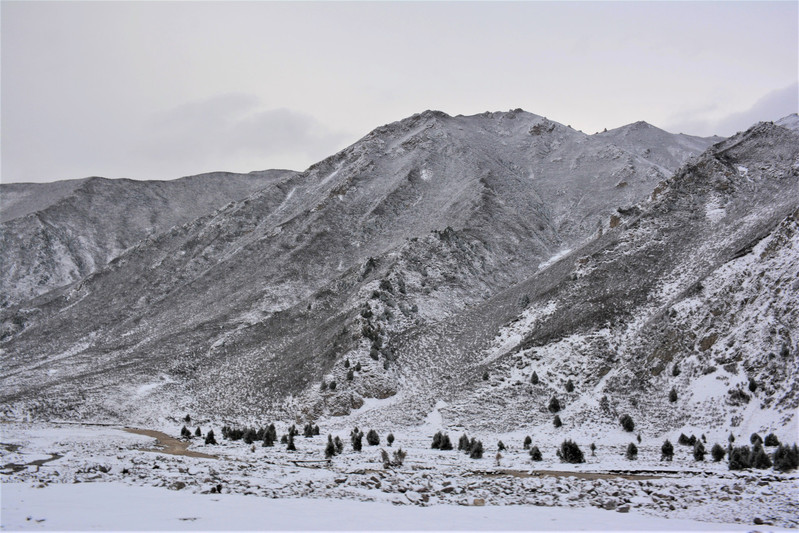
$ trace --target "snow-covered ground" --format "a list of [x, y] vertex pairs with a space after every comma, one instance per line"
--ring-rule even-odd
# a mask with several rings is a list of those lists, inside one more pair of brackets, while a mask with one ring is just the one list
[[[197, 438], [189, 449], [215, 455], [215, 459], [171, 455], [157, 449], [154, 438], [124, 432], [123, 428], [66, 424], [3, 423], [0, 427], [2, 529], [80, 529], [177, 530], [181, 529], [374, 530], [506, 530], [529, 529], [558, 530], [594, 529], [605, 530], [748, 530], [755, 524], [796, 528], [799, 524], [796, 500], [799, 475], [762, 471], [729, 472], [725, 463], [695, 463], [684, 447], [676, 446], [674, 463], [659, 462], [655, 445], [641, 444], [638, 461], [624, 460], [622, 446], [600, 446], [593, 457], [584, 445], [586, 464], [568, 465], [558, 462], [553, 443], [538, 442], [545, 460], [533, 464], [520, 442], [506, 438], [507, 449], [496, 464], [496, 435], [478, 435], [487, 450], [483, 459], [470, 459], [462, 452], [430, 450], [429, 426], [393, 431], [396, 439], [392, 447], [365, 445], [362, 452], [352, 452], [347, 430], [333, 430], [345, 443], [345, 451], [328, 463], [323, 460], [327, 427], [319, 437], [295, 439], [297, 452], [287, 452], [281, 444], [269, 448], [222, 440], [217, 427], [218, 446], [203, 445]], [[392, 451], [401, 447], [409, 454], [401, 467], [385, 468], [380, 458], [380, 448]], [[278, 423], [278, 434], [284, 433], [287, 425]], [[454, 442], [460, 435], [449, 432]]]

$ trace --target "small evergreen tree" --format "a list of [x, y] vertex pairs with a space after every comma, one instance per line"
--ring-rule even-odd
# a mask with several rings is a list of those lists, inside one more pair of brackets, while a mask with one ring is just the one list
[[499, 440], [497, 445], [498, 451], [505, 451], [506, 449], [505, 445], [504, 444], [501, 440]]
[[562, 426], [562, 422], [559, 416], [560, 415], [555, 415], [554, 419], [553, 420], [554, 427], [559, 428]]
[[329, 434], [327, 444], [325, 450], [325, 458], [330, 459], [336, 455], [336, 449], [335, 445], [333, 441], [332, 435]]
[[380, 441], [378, 433], [373, 429], [370, 429], [367, 434], [366, 436], [367, 442], [370, 446], [374, 446], [379, 445]]
[[356, 362], [355, 369], [358, 373], [359, 372], [362, 370], [362, 367], [360, 362], [358, 362], [357, 364]]
[[673, 366], [672, 371], [672, 376], [675, 377], [679, 376], [681, 372], [677, 363], [676, 362]]
[[764, 469], [771, 468], [773, 464], [767, 453], [765, 451], [761, 444], [757, 443], [754, 447], [750, 461], [752, 468], [760, 469]]
[[350, 366], [350, 362], [349, 359], [346, 359], [344, 363], [344, 367], [347, 368], [351, 367]]
[[623, 429], [628, 432], [632, 432], [635, 426], [634, 422], [632, 418], [629, 414], [625, 414], [620, 417], [620, 423]]
[[344, 446], [339, 436], [334, 437], [334, 444], [336, 449], [336, 453], [339, 454], [343, 453]]
[[574, 390], [574, 385], [572, 379], [569, 379], [566, 384], [565, 387], [566, 391], [569, 393], [573, 392]]
[[313, 435], [316, 436], [320, 435], [320, 429], [318, 425], [314, 425], [313, 430]]
[[788, 472], [799, 467], [799, 450], [795, 444], [791, 447], [786, 445], [780, 444], [774, 454], [774, 469], [783, 472]]
[[625, 457], [629, 460], [636, 460], [637, 458], [638, 451], [637, 447], [633, 442], [629, 443], [625, 453]]
[[690, 445], [690, 439], [683, 433], [681, 433], [678, 439], [678, 444], [683, 445]]
[[757, 390], [758, 386], [756, 382], [753, 378], [749, 378], [749, 382], [748, 386], [749, 390], [753, 393]]
[[184, 418], [184, 422], [187, 424], [191, 422], [191, 418], [189, 414], [187, 414]]
[[693, 454], [695, 461], [704, 461], [705, 454], [707, 453], [703, 444], [701, 440], [698, 440], [695, 444], [693, 450]]
[[388, 448], [389, 447], [391, 447], [395, 439], [393, 433], [389, 433], [386, 438]]
[[753, 446], [757, 444], [762, 444], [763, 442], [762, 438], [756, 433], [752, 433], [750, 437], [750, 442]]
[[201, 428], [198, 426], [195, 431], [194, 435], [196, 436], [194, 437], [201, 437], [202, 435]]
[[571, 463], [581, 463], [585, 462], [583, 453], [577, 444], [570, 440], [564, 440], [556, 453], [562, 462]]
[[531, 384], [536, 385], [539, 383], [539, 378], [536, 372], [534, 371], [531, 377]]
[[550, 401], [548, 406], [548, 410], [552, 413], [556, 413], [561, 410], [561, 406], [559, 400], [555, 397], [553, 396]]
[[287, 447], [287, 451], [296, 451], [296, 449], [294, 441], [294, 437], [293, 433], [290, 433], [288, 437]]
[[529, 454], [531, 458], [532, 461], [542, 461], [542, 455], [538, 447], [533, 445], [530, 449]]
[[678, 398], [676, 388], [672, 387], [671, 391], [669, 393], [669, 401], [672, 403], [676, 402]]
[[486, 381], [489, 379], [489, 375], [488, 371], [485, 371], [482, 376], [482, 378], [485, 382]]
[[726, 453], [724, 448], [719, 444], [715, 443], [711, 449], [711, 455], [715, 463], [716, 462], [720, 462], [724, 457]]
[[526, 436], [524, 440], [523, 446], [525, 450], [529, 449], [531, 445], [532, 441], [532, 440], [530, 436]]
[[483, 446], [481, 441], [477, 440], [471, 444], [470, 457], [472, 459], [481, 459], [483, 456]]
[[346, 379], [349, 381], [353, 381], [354, 377], [354, 373], [353, 369], [349, 369], [346, 375]]
[[328, 387], [331, 391], [335, 391], [337, 386], [336, 382], [332, 380], [328, 386]]
[[431, 448], [434, 449], [440, 449], [441, 441], [441, 440], [443, 436], [441, 432], [439, 431], [434, 434], [432, 441]]
[[764, 445], [767, 446], [779, 446], [780, 443], [777, 437], [774, 433], [769, 433], [766, 437], [764, 441]]
[[190, 429], [189, 431], [185, 425], [184, 425], [181, 430], [181, 437], [184, 438], [191, 438], [191, 434]]
[[217, 443], [215, 439], [213, 430], [209, 430], [207, 434], [206, 433], [205, 444], [208, 445], [216, 445]]
[[591, 449], [592, 456], [595, 456], [595, 452], [597, 448], [595, 444], [595, 443], [592, 442], [590, 446], [590, 451]]
[[667, 438], [661, 447], [661, 454], [662, 452], [661, 460], [672, 461], [674, 452], [674, 449], [672, 444]]
[[751, 466], [751, 455], [752, 453], [749, 446], [741, 446], [739, 447], [735, 447], [731, 449], [728, 455], [728, 468], [731, 470], [740, 470], [752, 467]]
[[313, 436], [313, 425], [310, 423], [308, 423], [304, 426], [303, 433], [304, 438], [312, 438]]
[[465, 433], [460, 437], [458, 447], [458, 451], [468, 451], [470, 441], [467, 435]]
[[351, 443], [354, 451], [358, 452], [362, 451], [362, 441], [364, 434], [356, 428], [351, 434]]
[[639, 432], [637, 435], [637, 442], [640, 444], [642, 441], [641, 435]]
[[728, 441], [731, 445], [735, 440], [735, 438], [733, 434], [731, 432], [728, 437]]
[[453, 449], [453, 446], [449, 436], [445, 433], [442, 437], [440, 444], [440, 450], [444, 451], [448, 451]]

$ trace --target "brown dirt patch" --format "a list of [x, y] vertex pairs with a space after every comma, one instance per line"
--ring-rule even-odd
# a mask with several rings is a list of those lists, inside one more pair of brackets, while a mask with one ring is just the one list
[[143, 451], [148, 451], [183, 456], [212, 459], [216, 459], [216, 456], [199, 452], [187, 450], [191, 443], [177, 439], [166, 434], [158, 431], [135, 428], [126, 428], [122, 429], [127, 432], [151, 437], [157, 440], [157, 448], [145, 449]]

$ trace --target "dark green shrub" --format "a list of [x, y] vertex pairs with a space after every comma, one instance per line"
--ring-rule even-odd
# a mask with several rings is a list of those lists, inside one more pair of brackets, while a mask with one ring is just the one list
[[335, 445], [333, 441], [332, 435], [329, 434], [327, 444], [325, 450], [325, 458], [330, 459], [336, 455], [337, 451]]
[[529, 452], [532, 461], [542, 461], [542, 455], [538, 447], [536, 446], [532, 446]]
[[485, 371], [482, 376], [482, 378], [485, 382], [486, 381], [489, 379], [489, 373], [486, 371]]
[[555, 415], [554, 420], [553, 418], [553, 423], [556, 428], [558, 428], [562, 426], [562, 422], [559, 416], [560, 415]]
[[195, 431], [194, 436], [197, 437], [201, 437], [202, 435], [201, 428], [198, 426]]
[[355, 371], [360, 372], [362, 369], [361, 363], [359, 361], [355, 366]]
[[795, 444], [791, 447], [786, 445], [780, 444], [774, 454], [774, 469], [784, 473], [795, 469], [799, 466], [799, 450]]
[[205, 444], [208, 445], [216, 445], [217, 443], [215, 439], [214, 433], [213, 430], [209, 430], [207, 434], [206, 433]]
[[470, 450], [470, 459], [481, 459], [483, 456], [483, 446], [481, 441], [478, 440], [471, 443]]
[[761, 469], [765, 469], [770, 468], [774, 465], [768, 455], [760, 444], [756, 444], [752, 452], [752, 455], [750, 461], [752, 468]]
[[349, 381], [353, 381], [354, 377], [354, 373], [353, 369], [349, 369], [346, 375], [346, 379]]
[[693, 456], [696, 461], [704, 461], [704, 458], [707, 453], [703, 444], [701, 440], [698, 440], [695, 444], [693, 450]]
[[556, 413], [561, 410], [561, 406], [559, 401], [556, 397], [552, 397], [550, 401], [548, 406], [548, 410], [552, 413]]
[[565, 387], [566, 391], [569, 393], [573, 392], [574, 390], [574, 385], [572, 380], [570, 379], [569, 379], [566, 384]]
[[373, 429], [370, 429], [366, 436], [367, 443], [371, 446], [374, 446], [379, 445], [380, 441], [378, 433]]
[[721, 445], [717, 443], [712, 446], [710, 454], [715, 462], [720, 462], [724, 457], [726, 453], [725, 449]]
[[728, 468], [731, 470], [740, 470], [752, 467], [751, 466], [751, 457], [752, 453], [749, 446], [741, 446], [739, 447], [734, 447], [729, 451], [728, 458]]
[[355, 430], [350, 434], [351, 439], [351, 443], [354, 451], [359, 452], [362, 450], [362, 441], [364, 436], [363, 432], [359, 431], [356, 427]]
[[638, 451], [637, 446], [633, 442], [629, 443], [625, 453], [625, 457], [629, 460], [636, 460], [637, 458]]
[[628, 432], [632, 432], [635, 426], [634, 422], [632, 418], [629, 414], [625, 414], [620, 417], [620, 423], [623, 429]]
[[535, 385], [539, 383], [539, 378], [536, 372], [534, 371], [531, 377], [531, 384]]
[[336, 390], [337, 386], [336, 382], [334, 381], [332, 381], [328, 386], [328, 388], [332, 391]]
[[287, 451], [296, 451], [296, 449], [294, 441], [294, 436], [291, 432], [288, 436], [287, 447]]
[[780, 443], [778, 439], [774, 433], [769, 433], [766, 437], [764, 441], [764, 445], [767, 446], [779, 446]]
[[524, 440], [523, 445], [524, 449], [529, 449], [532, 442], [532, 440], [530, 436], [526, 436]]
[[336, 449], [336, 453], [339, 454], [343, 453], [344, 446], [339, 436], [334, 437], [334, 444]]
[[441, 432], [439, 431], [434, 434], [432, 441], [431, 448], [434, 449], [440, 449], [441, 440], [443, 436]]
[[591, 449], [592, 456], [595, 456], [595, 452], [597, 448], [595, 444], [595, 443], [592, 442], [590, 446], [590, 451]]
[[669, 393], [669, 401], [672, 403], [676, 402], [678, 398], [677, 392], [675, 388], [673, 387]]
[[448, 451], [453, 449], [453, 446], [451, 441], [448, 435], [444, 434], [442, 437], [440, 444], [440, 450], [444, 451]]
[[761, 437], [756, 433], [752, 433], [750, 436], [750, 442], [753, 446], [759, 443], [760, 444], [762, 445], [763, 441]]
[[675, 377], [679, 376], [681, 372], [677, 363], [676, 362], [673, 366], [672, 371], [672, 376]]
[[395, 439], [393, 433], [389, 433], [386, 438], [388, 447], [391, 447]]
[[661, 447], [661, 454], [662, 452], [661, 460], [672, 461], [674, 452], [674, 449], [672, 444], [667, 438]]
[[501, 440], [499, 440], [497, 445], [498, 451], [505, 451], [506, 449], [505, 445], [504, 444]]
[[184, 422], [188, 423], [187, 424], [191, 422], [191, 418], [189, 414], [187, 414], [184, 418]]
[[758, 386], [756, 381], [752, 378], [749, 379], [748, 389], [753, 393], [757, 390]]
[[191, 433], [189, 429], [184, 425], [181, 430], [181, 437], [184, 438], [191, 438]]
[[468, 436], [465, 433], [460, 437], [458, 447], [458, 451], [468, 451], [470, 443]]
[[558, 456], [562, 462], [571, 463], [581, 463], [585, 462], [583, 453], [577, 444], [570, 440], [564, 440], [557, 452]]

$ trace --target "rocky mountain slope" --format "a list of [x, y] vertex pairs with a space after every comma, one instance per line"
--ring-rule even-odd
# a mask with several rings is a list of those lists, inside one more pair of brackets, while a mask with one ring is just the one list
[[105, 266], [108, 262], [139, 241], [195, 219], [235, 200], [240, 200], [269, 183], [290, 175], [291, 171], [267, 171], [248, 174], [216, 173], [188, 177], [172, 181], [111, 180], [97, 177], [51, 183], [24, 183], [0, 184], [0, 271], [0, 306], [5, 307], [79, 280]]
[[[612, 134], [586, 135], [539, 116], [518, 110], [462, 118], [429, 111], [375, 130], [354, 145], [300, 173], [276, 180], [245, 200], [141, 242], [81, 281], [3, 311], [2, 404], [8, 417], [27, 413], [70, 417], [157, 418], [188, 410], [218, 417], [361, 415], [378, 412], [384, 420], [411, 423], [427, 416], [439, 398], [447, 398], [450, 420], [474, 424], [466, 398], [508, 391], [482, 374], [505, 375], [505, 383], [528, 366], [502, 367], [514, 357], [531, 353], [532, 347], [605, 327], [600, 317], [634, 315], [672, 263], [669, 255], [647, 284], [635, 280], [650, 268], [621, 261], [627, 285], [609, 285], [602, 291], [621, 290], [624, 296], [586, 307], [576, 303], [601, 298], [600, 284], [580, 283], [573, 260], [620, 241], [627, 227], [674, 190], [670, 169], [696, 152], [681, 137], [658, 134], [657, 142], [631, 125], [620, 147]], [[551, 323], [552, 333], [540, 339], [512, 326], [531, 325], [550, 308], [545, 296], [556, 294], [552, 317], [571, 305], [580, 312]], [[669, 231], [698, 246], [713, 232], [703, 225], [694, 233], [674, 230], [685, 222], [677, 214], [659, 214]], [[526, 414], [538, 401], [526, 394], [526, 400], [505, 399]], [[766, 232], [786, 216], [784, 207], [763, 223]], [[638, 207], [662, 181], [657, 202]], [[720, 192], [717, 214], [724, 210], [727, 192]], [[630, 249], [658, 242], [640, 238]], [[738, 210], [720, 221], [734, 225]], [[744, 161], [754, 169], [767, 163]], [[686, 258], [680, 268], [695, 268]], [[784, 160], [774, 170], [784, 172]]]

